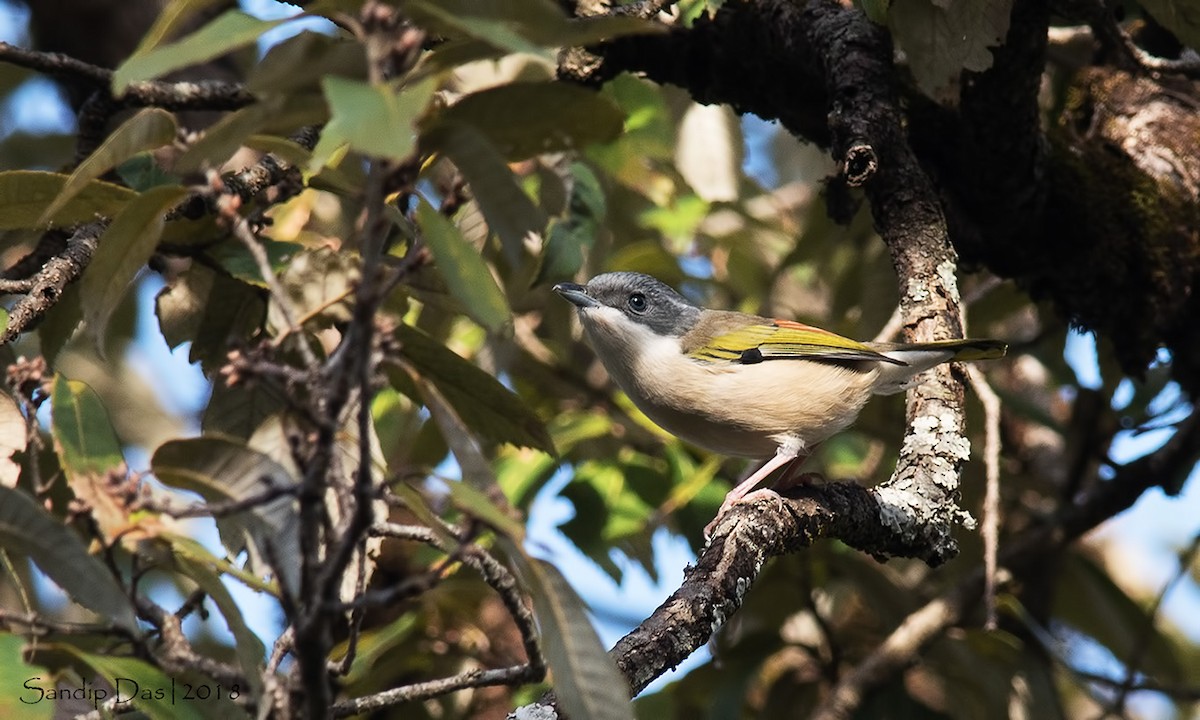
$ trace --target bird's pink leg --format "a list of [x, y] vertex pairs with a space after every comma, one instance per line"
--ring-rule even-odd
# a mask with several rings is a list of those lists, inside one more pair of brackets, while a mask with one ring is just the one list
[[808, 457], [807, 453], [801, 455], [797, 450], [785, 448], [781, 446], [774, 455], [752, 474], [728, 492], [716, 516], [705, 528], [705, 536], [710, 536], [720, 520], [734, 505], [763, 497], [773, 496], [778, 499], [780, 495], [770, 488], [764, 488], [753, 490], [755, 486], [768, 477], [778, 468], [791, 464], [784, 476], [792, 475], [792, 467], [797, 467]]

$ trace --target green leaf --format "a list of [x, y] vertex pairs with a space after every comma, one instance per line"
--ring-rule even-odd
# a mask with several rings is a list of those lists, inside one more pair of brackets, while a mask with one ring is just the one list
[[508, 160], [522, 160], [538, 154], [580, 149], [590, 144], [611, 141], [621, 133], [626, 118], [620, 108], [604, 94], [579, 86], [557, 82], [522, 82], [506, 84], [467, 95], [437, 115], [437, 123], [460, 123], [470, 125], [485, 135]]
[[584, 163], [574, 162], [570, 168], [570, 187], [567, 215], [552, 222], [535, 285], [555, 280], [574, 277], [582, 267], [585, 256], [593, 246], [606, 212], [606, 201], [603, 189], [594, 173]]
[[989, 48], [1002, 45], [1008, 31], [1012, 0], [985, 0], [978, 2], [963, 0], [907, 0], [891, 4], [889, 16], [892, 33], [898, 44], [906, 53], [910, 67], [919, 87], [929, 96], [938, 99], [945, 98], [963, 70], [981, 72], [992, 67], [993, 57]]
[[[64, 642], [38, 647], [38, 658], [61, 652], [86, 665], [110, 683], [126, 709], [131, 705], [141, 711], [152, 720], [202, 720], [209, 717], [244, 718], [246, 713], [228, 699], [228, 694], [235, 689], [223, 687], [218, 694], [214, 683], [206, 678], [198, 683], [185, 681], [193, 678], [173, 678], [146, 662], [137, 658], [91, 653]], [[201, 700], [194, 694], [201, 684], [209, 686], [209, 699]], [[237, 688], [238, 693], [246, 692], [246, 688]]]
[[60, 373], [55, 378], [52, 391], [52, 432], [55, 448], [71, 489], [75, 496], [86, 503], [105, 537], [110, 539], [118, 537], [130, 525], [128, 504], [109, 490], [113, 480], [125, 477], [126, 469], [119, 442], [100, 398], [94, 390], [83, 382], [68, 380]]
[[[407, 368], [409, 374], [430, 413], [455, 457], [460, 469], [463, 481], [486, 493], [499, 487], [496, 480], [474, 434], [434, 384], [424, 377], [414, 368]], [[505, 528], [503, 524], [497, 528]]]
[[[406, 641], [423, 627], [418, 624], [419, 614], [410, 610], [383, 626], [364, 631], [358, 641], [356, 653], [349, 671], [342, 679], [343, 687], [352, 689], [369, 678], [374, 667], [389, 660], [392, 651]], [[340, 660], [345, 657], [347, 643], [343, 641], [331, 653], [331, 659]]]
[[518, 539], [524, 537], [524, 528], [522, 524], [507, 514], [482, 492], [471, 485], [461, 482], [452, 481], [447, 483], [453, 503], [462, 511], [474, 517], [509, 537]]
[[314, 94], [295, 94], [274, 96], [226, 115], [207, 129], [202, 137], [188, 148], [175, 162], [175, 171], [182, 173], [196, 171], [206, 166], [219, 167], [228, 161], [246, 142], [251, 135], [267, 128], [276, 128], [283, 132], [290, 132], [302, 126], [324, 123], [328, 118], [328, 110], [321, 98]]
[[[265, 289], [267, 285], [254, 258], [242, 242], [230, 241], [218, 244], [206, 251], [206, 255], [233, 277], [248, 284]], [[264, 237], [258, 239], [271, 267], [278, 273], [284, 270], [292, 259], [305, 250], [305, 246], [299, 243], [279, 241]], [[344, 291], [347, 283], [339, 282], [339, 294]], [[312, 281], [319, 281], [321, 277], [312, 277]], [[321, 297], [325, 298], [329, 293], [321, 293]]]
[[[69, 177], [62, 174], [36, 171], [15, 170], [0, 173], [0, 230], [38, 227], [46, 207], [58, 197]], [[97, 180], [91, 180], [48, 220], [52, 225], [63, 226], [92, 221], [98, 216], [111, 217], [137, 195], [133, 190], [117, 185]]]
[[215, 5], [225, 2], [225, 0], [174, 0], [166, 3], [151, 27], [143, 37], [134, 54], [143, 54], [156, 47], [187, 28], [190, 22], [200, 13]]
[[[399, 325], [395, 331], [403, 356], [428, 379], [433, 382], [469, 428], [487, 444], [508, 443], [554, 453], [553, 444], [543, 424], [521, 399], [492, 376], [419, 330], [406, 325]], [[392, 385], [404, 391], [394, 380]]]
[[[200, 361], [207, 372], [225, 361], [231, 343], [242, 340], [261, 326], [265, 315], [266, 305], [258, 291], [245, 283], [198, 263], [193, 263], [189, 269], [172, 284], [163, 289], [156, 298], [156, 312], [164, 339], [173, 348], [184, 342], [191, 341], [189, 361]], [[243, 387], [236, 392], [247, 392]]]
[[511, 322], [511, 313], [504, 295], [488, 267], [476, 249], [465, 241], [456, 227], [424, 200], [417, 207], [417, 221], [421, 229], [423, 239], [437, 261], [437, 269], [445, 281], [450, 293], [463, 303], [466, 313], [491, 332], [500, 332]]
[[242, 386], [230, 387], [222, 383], [214, 383], [212, 395], [202, 419], [202, 431], [206, 434], [212, 433], [223, 434], [247, 440], [265, 419], [282, 410], [288, 403], [288, 398], [283, 388], [274, 383], [259, 381], [248, 387]]
[[0, 547], [31, 560], [78, 604], [91, 610], [105, 620], [135, 633], [138, 629], [134, 612], [126, 594], [103, 563], [88, 553], [79, 537], [59, 520], [51, 516], [27, 494], [15, 489], [0, 487]]
[[166, 213], [188, 193], [184, 188], [177, 186], [160, 186], [143, 193], [123, 208], [99, 239], [95, 254], [81, 281], [81, 302], [88, 333], [95, 339], [98, 351], [103, 355], [103, 339], [111, 314], [121, 302], [129, 286], [154, 253], [164, 228]]
[[0, 632], [0, 678], [21, 678], [20, 688], [14, 683], [12, 690], [0, 693], [0, 715], [8, 720], [50, 720], [54, 715], [56, 703], [46, 695], [56, 688], [52, 674], [45, 668], [26, 662], [24, 656], [25, 638], [10, 633]]
[[272, 47], [250, 72], [246, 80], [248, 89], [257, 95], [292, 94], [299, 89], [317, 89], [322, 78], [328, 76], [353, 78], [366, 76], [367, 70], [364, 46], [360, 43], [344, 37], [335, 37], [312, 31], [304, 31]]
[[491, 142], [472, 126], [455, 123], [438, 123], [422, 136], [423, 143], [446, 154], [455, 164], [465, 177], [490, 229], [498, 235], [508, 261], [516, 266], [519, 262], [529, 236], [540, 236], [546, 227], [546, 216], [519, 186], [511, 170]]
[[116, 168], [116, 172], [124, 183], [134, 190], [140, 193], [156, 187], [168, 185], [179, 185], [182, 181], [179, 175], [167, 172], [155, 161], [152, 152], [142, 152], [123, 162]]
[[[244, 500], [259, 496], [270, 489], [294, 487], [298, 482], [287, 470], [267, 456], [249, 448], [239, 440], [214, 435], [192, 439], [169, 441], [155, 451], [151, 461], [152, 472], [163, 483], [198, 493], [209, 503]], [[284, 495], [270, 501], [255, 505], [242, 512], [218, 518], [217, 523], [223, 542], [232, 558], [247, 549], [260, 575], [268, 571], [266, 547], [270, 545], [283, 573], [282, 582], [292, 593], [298, 588], [300, 564], [297, 505], [295, 497]]]
[[329, 106], [330, 118], [313, 153], [311, 172], [326, 164], [337, 148], [344, 144], [366, 155], [400, 161], [407, 159], [416, 149], [416, 133], [413, 126], [429, 104], [437, 85], [436, 78], [428, 78], [398, 91], [390, 84], [377, 85], [331, 76], [323, 78], [321, 84]]
[[157, 108], [145, 108], [127, 120], [104, 140], [102, 144], [77, 167], [54, 200], [43, 212], [38, 221], [39, 226], [45, 225], [82, 190], [91, 182], [137, 154], [157, 148], [173, 142], [176, 132], [175, 118], [168, 112]]
[[8, 393], [0, 392], [0, 487], [15, 487], [21, 471], [20, 465], [12, 459], [16, 453], [24, 451], [26, 447], [26, 422], [15, 400]]
[[1169, 30], [1183, 44], [1194, 50], [1200, 50], [1200, 6], [1192, 0], [1141, 0], [1140, 5], [1153, 16], [1154, 20]]
[[113, 94], [119, 98], [131, 83], [156, 78], [176, 70], [208, 61], [255, 42], [266, 31], [284, 22], [284, 20], [260, 20], [238, 10], [229, 10], [193, 33], [175, 42], [160, 45], [132, 55], [115, 70], [113, 78]]
[[602, 646], [580, 599], [555, 567], [543, 561], [518, 554], [511, 556], [517, 561], [522, 577], [528, 585], [540, 631], [540, 637], [556, 693], [566, 715], [572, 718], [587, 718], [591, 720], [633, 720], [633, 713], [626, 682]]
[[[530, 41], [514, 28], [511, 20], [506, 19], [482, 17], [474, 14], [460, 14], [442, 7], [435, 3], [413, 0], [406, 4], [406, 10], [413, 13], [418, 22], [443, 32], [460, 33], [481, 40], [505, 52], [531, 54], [549, 62], [553, 60], [552, 54], [545, 48]], [[527, 4], [531, 10], [540, 10], [548, 5], [551, 10], [556, 10], [543, 0], [535, 0]]]
[[119, 466], [124, 462], [120, 444], [113, 430], [106, 411], [95, 392], [84, 383], [67, 379], [60, 374], [55, 377], [52, 392], [52, 432], [61, 463], [68, 473], [105, 473]]

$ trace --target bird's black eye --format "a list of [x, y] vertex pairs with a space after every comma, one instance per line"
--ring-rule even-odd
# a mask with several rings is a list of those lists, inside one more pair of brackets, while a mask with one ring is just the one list
[[640, 314], [644, 312], [647, 308], [648, 303], [644, 293], [636, 292], [629, 296], [627, 303], [629, 308], [634, 312]]

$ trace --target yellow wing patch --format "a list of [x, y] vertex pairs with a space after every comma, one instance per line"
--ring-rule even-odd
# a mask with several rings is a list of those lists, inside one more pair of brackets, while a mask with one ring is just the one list
[[905, 364], [879, 353], [862, 343], [822, 329], [791, 321], [777, 320], [768, 323], [754, 324], [717, 336], [689, 354], [694, 359], [711, 362], [739, 362], [747, 364], [778, 359], [835, 360], [866, 360]]

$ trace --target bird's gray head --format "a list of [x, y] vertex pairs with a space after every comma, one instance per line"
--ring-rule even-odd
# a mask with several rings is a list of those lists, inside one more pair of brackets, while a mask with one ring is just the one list
[[561, 283], [554, 286], [554, 290], [577, 307], [584, 316], [593, 308], [613, 308], [634, 322], [649, 328], [658, 336], [681, 337], [694, 326], [702, 310], [689, 302], [670, 287], [650, 275], [631, 272], [612, 272], [596, 276], [585, 285]]

